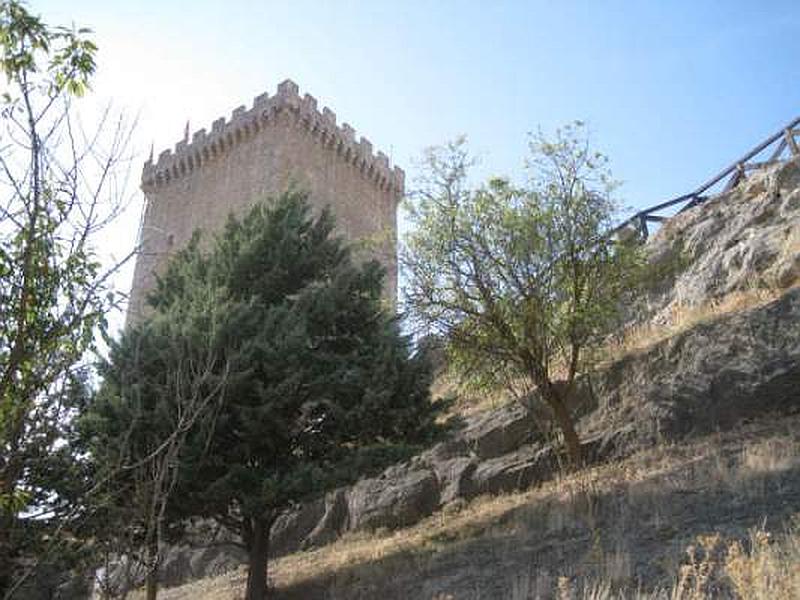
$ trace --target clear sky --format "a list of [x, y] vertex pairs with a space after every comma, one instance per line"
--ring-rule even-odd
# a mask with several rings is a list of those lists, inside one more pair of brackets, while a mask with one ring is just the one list
[[[598, 147], [609, 155], [615, 176], [624, 182], [619, 194], [628, 206], [641, 207], [688, 191], [800, 113], [800, 1], [764, 1], [558, 2], [375, 0], [368, 1], [280, 0], [244, 1], [110, 0], [42, 0], [30, 5], [51, 23], [74, 23], [94, 28], [100, 50], [96, 95], [139, 117], [135, 140], [143, 161], [154, 142], [156, 155], [181, 139], [187, 119], [193, 132], [264, 92], [274, 93], [277, 83], [288, 77], [316, 98], [394, 159], [413, 181], [413, 160], [426, 147], [466, 133], [483, 162], [481, 174], [518, 174], [526, 151], [526, 133], [540, 126], [547, 131], [575, 118], [588, 121]], [[133, 209], [115, 237], [115, 244], [133, 244], [138, 212]]]

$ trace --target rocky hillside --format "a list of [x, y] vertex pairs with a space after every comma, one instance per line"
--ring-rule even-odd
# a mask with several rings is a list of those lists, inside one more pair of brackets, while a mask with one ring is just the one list
[[[454, 503], [409, 528], [351, 533], [319, 549], [291, 554], [273, 561], [270, 571], [276, 600], [487, 600], [579, 599], [586, 600], [697, 600], [701, 598], [794, 599], [800, 594], [800, 526], [797, 513], [800, 499], [800, 415], [761, 419], [728, 432], [684, 440], [681, 444], [660, 445], [626, 459], [590, 468], [569, 477], [552, 480], [520, 492], [478, 498], [469, 503]], [[229, 600], [241, 598], [245, 577], [242, 569], [165, 591], [162, 600]], [[754, 580], [770, 593], [754, 594]], [[767, 541], [770, 552], [753, 552]], [[744, 552], [736, 543], [745, 540]]]
[[733, 190], [710, 199], [701, 205], [672, 217], [649, 241], [646, 247], [655, 270], [666, 265], [677, 265], [677, 275], [663, 278], [651, 291], [644, 306], [640, 307], [640, 314], [663, 324], [671, 322], [670, 316], [678, 308], [694, 307], [719, 300], [731, 294], [763, 289], [786, 289], [800, 280], [800, 163], [794, 160], [757, 171]]
[[[758, 172], [735, 189], [673, 218], [648, 243], [647, 249], [654, 271], [665, 273], [636, 307], [637, 321], [618, 348], [609, 350], [605, 364], [582, 381], [579, 431], [591, 461], [597, 464], [631, 457], [680, 440], [684, 444], [774, 412], [790, 415], [800, 409], [800, 288], [796, 287], [800, 274], [800, 161], [794, 161]], [[408, 462], [303, 506], [280, 520], [273, 529], [273, 552], [277, 556], [317, 547], [349, 534], [400, 529], [458, 510], [478, 497], [517, 492], [552, 480], [558, 476], [558, 457], [551, 444], [533, 427], [527, 409], [514, 403], [467, 416], [462, 427], [446, 440]], [[390, 580], [361, 591], [354, 587], [336, 598], [429, 598], [434, 592], [451, 593], [453, 598], [512, 598], [513, 569], [522, 568], [514, 558], [512, 570], [499, 566], [493, 552], [510, 558], [507, 549], [500, 553], [493, 538], [473, 541], [470, 551], [484, 555], [489, 566], [467, 574], [463, 561], [442, 559], [426, 573], [424, 585], [413, 578], [397, 588]], [[217, 546], [212, 549], [174, 549], [164, 567], [166, 581], [171, 584], [219, 573], [237, 565], [242, 556]], [[525, 561], [538, 561], [536, 552], [564, 551], [574, 559], [586, 550], [585, 531], [573, 551], [565, 548], [566, 540], [553, 538], [551, 546], [526, 542]], [[683, 509], [664, 511], [662, 523], [652, 534], [674, 540], [690, 515]], [[781, 480], [784, 500], [798, 508], [800, 481], [796, 475]], [[629, 576], [650, 582], [646, 568], [636, 559]], [[714, 497], [680, 497], [697, 511]], [[608, 513], [592, 527], [620, 527]], [[721, 514], [708, 521], [715, 527], [724, 525], [728, 517]], [[630, 514], [645, 522], [654, 517], [636, 509]], [[329, 597], [317, 587], [302, 598]], [[757, 511], [775, 512], [768, 502]], [[485, 589], [489, 595], [476, 596], [473, 589]], [[658, 528], [675, 529], [669, 536]]]

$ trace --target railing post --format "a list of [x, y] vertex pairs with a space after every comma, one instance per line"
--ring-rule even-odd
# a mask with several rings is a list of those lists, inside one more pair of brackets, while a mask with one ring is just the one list
[[723, 192], [729, 191], [738, 185], [742, 180], [746, 178], [745, 169], [745, 162], [740, 162], [735, 165], [735, 170], [725, 187], [724, 186]]
[[794, 137], [796, 133], [791, 128], [787, 128], [784, 134], [784, 138], [787, 144], [790, 148], [794, 156], [800, 155], [800, 149]]

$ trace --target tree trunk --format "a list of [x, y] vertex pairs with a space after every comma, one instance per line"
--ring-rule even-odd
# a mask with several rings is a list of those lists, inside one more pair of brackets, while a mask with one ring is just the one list
[[146, 578], [146, 600], [156, 600], [158, 592], [158, 584], [157, 569], [149, 569]]
[[146, 582], [146, 600], [156, 600], [158, 592], [158, 578], [159, 564], [158, 541], [148, 544], [146, 560], [147, 567]]
[[252, 519], [252, 533], [248, 549], [248, 573], [245, 600], [265, 600], [267, 596], [267, 568], [269, 545], [270, 523], [263, 519]]
[[6, 592], [12, 583], [12, 578], [11, 571], [12, 570], [10, 533], [11, 526], [11, 517], [7, 518], [2, 509], [0, 509], [0, 597], [5, 597]]
[[562, 432], [570, 462], [573, 468], [578, 468], [583, 466], [583, 459], [582, 450], [579, 438], [575, 428], [573, 419], [567, 407], [565, 400], [550, 382], [546, 385], [541, 387], [544, 398], [552, 410], [557, 424]]

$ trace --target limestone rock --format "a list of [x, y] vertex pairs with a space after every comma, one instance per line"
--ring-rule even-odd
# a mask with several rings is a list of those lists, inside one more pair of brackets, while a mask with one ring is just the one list
[[515, 451], [502, 456], [484, 461], [477, 466], [473, 477], [475, 490], [480, 494], [495, 494], [517, 490], [524, 489], [535, 483], [550, 478], [557, 468], [557, 463], [554, 450], [550, 446], [528, 445]]
[[332, 541], [345, 531], [349, 524], [349, 517], [347, 495], [347, 489], [338, 489], [326, 495], [325, 500], [325, 509], [322, 517], [304, 540], [302, 546], [304, 548], [322, 545]]
[[800, 278], [800, 158], [755, 172], [742, 184], [670, 219], [648, 242], [647, 251], [654, 266], [672, 264], [678, 271], [656, 282], [643, 307], [637, 307], [660, 322], [667, 322], [674, 307], [690, 307], [721, 298], [727, 294], [774, 286], [787, 287]]
[[351, 529], [396, 528], [412, 524], [431, 514], [439, 505], [439, 493], [437, 477], [430, 469], [418, 467], [419, 463], [412, 463], [389, 468], [378, 478], [361, 480], [349, 489], [348, 496], [348, 509]]
[[624, 453], [664, 440], [676, 440], [690, 434], [706, 433], [731, 427], [739, 421], [772, 411], [788, 412], [800, 409], [800, 304], [800, 288], [790, 291], [769, 305], [730, 315], [697, 326], [660, 343], [645, 352], [629, 356], [594, 377], [594, 387], [600, 402], [600, 409], [584, 420], [584, 428], [597, 432], [623, 430], [617, 450]]
[[330, 542], [346, 530], [349, 518], [346, 488], [341, 488], [328, 493], [324, 497], [301, 505], [278, 518], [271, 530], [270, 551], [273, 556], [279, 556], [310, 547], [321, 545]]
[[270, 540], [271, 554], [280, 555], [300, 549], [305, 539], [315, 528], [325, 514], [325, 499], [321, 498], [314, 501], [303, 504], [280, 516], [272, 526]]
[[[237, 545], [238, 540], [229, 532], [207, 527], [207, 522], [197, 526], [192, 533], [191, 544], [172, 547], [166, 551], [160, 569], [161, 584], [167, 587], [181, 584], [188, 580], [219, 575], [236, 568], [246, 562], [247, 556], [243, 548]], [[139, 577], [139, 584], [143, 583], [143, 571]]]
[[432, 467], [438, 480], [440, 503], [444, 505], [458, 499], [469, 499], [477, 495], [477, 489], [474, 483], [474, 475], [479, 463], [475, 457], [461, 456], [447, 460], [433, 463]]
[[526, 410], [519, 403], [514, 402], [494, 410], [478, 414], [466, 426], [461, 437], [480, 459], [491, 459], [505, 454], [517, 448], [528, 441], [532, 432], [533, 424]]

